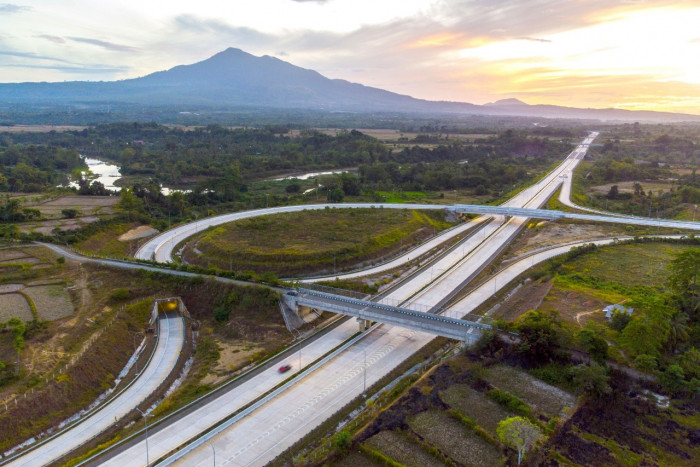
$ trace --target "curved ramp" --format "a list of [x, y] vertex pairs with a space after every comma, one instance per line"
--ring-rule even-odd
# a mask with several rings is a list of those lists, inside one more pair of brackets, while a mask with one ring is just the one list
[[174, 369], [185, 341], [184, 320], [182, 315], [161, 315], [158, 321], [158, 341], [154, 354], [138, 379], [119, 395], [94, 413], [67, 430], [63, 431], [8, 463], [7, 465], [27, 467], [48, 465], [63, 457], [95, 437], [130, 412], [157, 390]]

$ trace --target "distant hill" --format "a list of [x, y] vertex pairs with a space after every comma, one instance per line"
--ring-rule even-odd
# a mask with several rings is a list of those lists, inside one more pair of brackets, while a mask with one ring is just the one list
[[182, 65], [139, 78], [110, 82], [96, 82], [24, 83], [0, 84], [0, 103], [49, 104], [79, 104], [118, 103], [148, 106], [171, 106], [175, 105], [226, 108], [252, 107], [275, 109], [304, 109], [353, 112], [453, 113], [479, 115], [500, 115], [584, 119], [658, 121], [700, 121], [700, 116], [668, 113], [611, 109], [582, 109], [545, 105], [529, 105], [516, 99], [506, 99], [481, 106], [468, 103], [423, 100], [343, 80], [327, 78], [315, 71], [302, 68], [270, 56], [257, 57], [235, 48], [229, 48], [203, 61], [189, 65]]

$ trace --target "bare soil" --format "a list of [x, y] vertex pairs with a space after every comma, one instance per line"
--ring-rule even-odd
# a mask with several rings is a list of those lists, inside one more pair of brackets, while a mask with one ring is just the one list
[[569, 242], [589, 240], [612, 236], [621, 234], [622, 232], [614, 226], [591, 225], [581, 224], [570, 224], [542, 221], [540, 221], [524, 231], [509, 248], [507, 257], [511, 257], [542, 248], [558, 245]]
[[526, 312], [537, 309], [545, 298], [549, 293], [553, 284], [552, 280], [545, 282], [529, 282], [522, 287], [515, 293], [502, 303], [500, 307], [496, 309], [492, 316], [496, 318], [501, 318], [507, 321], [513, 321]]
[[587, 321], [592, 320], [604, 324], [605, 318], [602, 309], [610, 303], [598, 298], [590, 296], [584, 293], [552, 288], [542, 303], [539, 309], [542, 311], [556, 311], [562, 320], [576, 325], [581, 327], [585, 326]]
[[220, 349], [220, 356], [216, 365], [206, 377], [200, 382], [203, 384], [209, 384], [214, 385], [228, 378], [250, 364], [256, 359], [252, 358], [255, 354], [264, 350], [264, 348], [256, 345], [255, 343], [249, 343], [244, 341], [229, 343], [217, 338], [216, 342]]
[[148, 225], [143, 225], [132, 229], [123, 234], [118, 237], [118, 240], [124, 242], [133, 240], [138, 239], [150, 237], [160, 232], [158, 230]]

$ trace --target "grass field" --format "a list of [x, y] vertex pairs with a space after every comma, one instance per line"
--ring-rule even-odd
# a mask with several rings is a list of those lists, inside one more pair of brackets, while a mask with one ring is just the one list
[[663, 286], [668, 277], [667, 265], [676, 255], [690, 247], [684, 245], [661, 243], [648, 243], [601, 247], [591, 254], [584, 255], [562, 266], [562, 271], [569, 273], [578, 273], [592, 276], [604, 281], [611, 281], [616, 282], [626, 287], [631, 287], [643, 285], [652, 286]]
[[128, 241], [121, 241], [120, 237], [138, 226], [138, 223], [119, 223], [92, 235], [86, 239], [74, 245], [77, 249], [94, 253], [105, 256], [117, 258], [132, 256], [135, 252], [138, 241], [134, 240]]
[[187, 262], [202, 265], [242, 271], [250, 270], [260, 273], [272, 271], [279, 275], [289, 276], [313, 272], [341, 270], [365, 261], [371, 261], [421, 241], [452, 224], [444, 220], [444, 212], [409, 211], [377, 208], [373, 209], [328, 209], [321, 211], [307, 211], [248, 219], [213, 228], [190, 241], [185, 248], [183, 256]]

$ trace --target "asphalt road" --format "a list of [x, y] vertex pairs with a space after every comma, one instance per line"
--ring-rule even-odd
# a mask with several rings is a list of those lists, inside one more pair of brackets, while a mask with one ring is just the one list
[[8, 464], [10, 466], [25, 467], [46, 465], [64, 456], [110, 427], [113, 423], [135, 409], [138, 405], [156, 391], [165, 380], [174, 368], [184, 343], [184, 321], [182, 317], [163, 317], [158, 320], [159, 339], [154, 353], [147, 367], [143, 369], [139, 378], [118, 396], [77, 424]]

